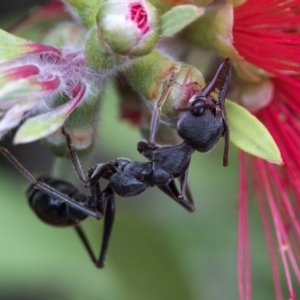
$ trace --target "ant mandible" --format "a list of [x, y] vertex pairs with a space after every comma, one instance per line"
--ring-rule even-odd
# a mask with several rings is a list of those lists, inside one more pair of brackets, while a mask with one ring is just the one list
[[[195, 210], [193, 199], [187, 184], [187, 175], [192, 153], [196, 150], [202, 152], [209, 151], [217, 142], [221, 136], [225, 134], [224, 165], [227, 165], [229, 134], [224, 108], [225, 97], [231, 73], [229, 60], [225, 59], [210, 84], [200, 92], [196, 93], [192, 99], [190, 107], [177, 109], [182, 112], [178, 124], [178, 132], [184, 140], [179, 146], [162, 146], [144, 141], [138, 143], [138, 151], [150, 160], [149, 162], [133, 162], [125, 158], [119, 158], [111, 162], [99, 164], [89, 169], [86, 177], [81, 167], [78, 157], [71, 144], [70, 136], [62, 129], [63, 133], [66, 137], [67, 144], [74, 169], [83, 185], [90, 189], [91, 196], [83, 195], [70, 183], [47, 176], [36, 179], [18, 161], [7, 149], [0, 147], [0, 152], [32, 183], [26, 192], [31, 207], [42, 221], [55, 226], [73, 226], [79, 236], [95, 266], [101, 268], [103, 267], [114, 220], [115, 210], [115, 203], [114, 194], [124, 197], [129, 197], [139, 195], [149, 187], [157, 186], [172, 199], [191, 213]], [[79, 223], [89, 216], [99, 219], [104, 218], [104, 225], [101, 249], [98, 258], [94, 253], [86, 235]], [[215, 101], [209, 94], [219, 87], [219, 102]], [[109, 183], [105, 189], [101, 191], [99, 182], [100, 178], [107, 179]], [[180, 193], [174, 179], [180, 177], [181, 184]], [[227, 71], [225, 81], [221, 81], [223, 70]], [[194, 127], [206, 125], [209, 133], [205, 134], [205, 128]], [[196, 137], [187, 132], [191, 127]], [[203, 135], [202, 139], [198, 137], [199, 133]]]

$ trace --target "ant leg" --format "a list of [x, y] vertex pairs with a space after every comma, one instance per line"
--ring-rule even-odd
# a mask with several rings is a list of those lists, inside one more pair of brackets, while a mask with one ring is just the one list
[[90, 257], [96, 267], [100, 268], [104, 268], [104, 262], [107, 251], [112, 230], [114, 220], [115, 212], [115, 206], [114, 195], [113, 190], [108, 186], [101, 194], [101, 200], [104, 204], [105, 208], [104, 217], [104, 224], [102, 242], [100, 253], [98, 259], [96, 257], [94, 253], [87, 237], [84, 231], [80, 225], [75, 225], [75, 229]]
[[162, 94], [157, 103], [152, 115], [150, 130], [150, 143], [155, 143], [155, 136], [159, 126], [161, 112], [161, 108], [168, 97], [172, 89], [173, 85], [175, 82], [179, 70], [177, 67], [173, 67], [170, 71], [170, 76], [167, 80], [166, 86]]
[[78, 224], [74, 226], [74, 227], [79, 237], [84, 245], [84, 246], [88, 253], [92, 261], [95, 265], [97, 264], [97, 260], [91, 247], [88, 239], [84, 231], [80, 225]]
[[142, 154], [142, 155], [150, 160], [154, 159], [153, 158], [153, 153], [155, 153], [155, 151], [161, 147], [157, 144], [152, 144], [144, 140], [142, 140], [138, 142], [137, 147], [138, 152]]
[[89, 169], [88, 172], [89, 177], [84, 183], [85, 187], [91, 187], [97, 184], [99, 181], [103, 176], [105, 172], [109, 170], [109, 163], [103, 163], [101, 164], [96, 164], [94, 167]]
[[194, 202], [193, 197], [191, 192], [187, 181], [188, 175], [188, 169], [186, 169], [186, 170], [180, 178], [181, 188], [181, 194], [186, 196], [188, 201], [192, 204], [194, 205]]
[[[99, 209], [104, 218], [104, 222], [102, 242], [98, 259], [96, 257], [94, 253], [87, 237], [84, 231], [80, 225], [75, 225], [75, 229], [81, 240], [91, 259], [97, 268], [101, 268], [104, 267], [104, 262], [108, 247], [113, 225], [115, 213], [115, 208], [114, 193], [112, 189], [108, 186], [102, 193], [100, 190], [100, 185], [98, 181], [91, 189], [92, 196], [96, 206], [96, 209], [99, 213]], [[90, 175], [92, 171], [90, 168], [90, 173], [87, 175]]]
[[65, 135], [70, 157], [72, 162], [73, 167], [79, 179], [84, 183], [86, 183], [86, 179], [81, 165], [80, 161], [76, 152], [72, 146], [72, 143], [70, 135], [66, 132], [64, 127], [63, 126], [61, 130], [63, 135]]
[[170, 183], [166, 185], [158, 186], [158, 188], [176, 202], [187, 210], [187, 211], [192, 212], [196, 209], [195, 208], [194, 204], [188, 201], [183, 198], [182, 194], [180, 194], [178, 190], [174, 180], [170, 180], [172, 181]]
[[87, 208], [71, 199], [71, 198], [55, 189], [43, 182], [36, 180], [34, 176], [4, 147], [0, 147], [0, 153], [2, 153], [18, 170], [25, 177], [34, 185], [34, 187], [47, 194], [66, 203], [72, 207], [84, 213], [97, 219], [101, 219], [101, 215], [99, 213]]
[[[90, 190], [92, 195], [93, 201], [94, 199], [95, 210], [101, 213], [102, 214], [104, 214], [105, 208], [105, 203], [103, 203], [102, 198], [102, 192], [101, 194], [99, 179], [95, 182], [95, 183], [91, 185]], [[91, 167], [88, 171], [88, 183], [93, 173], [94, 169], [92, 168]]]
[[[105, 190], [101, 192], [100, 187], [99, 181], [101, 173], [97, 171], [96, 176], [100, 176], [99, 178], [96, 178], [96, 183], [92, 185], [90, 189], [96, 206], [96, 210], [101, 212], [104, 216], [104, 225], [103, 232], [102, 243], [99, 256], [95, 263], [96, 267], [100, 268], [104, 267], [104, 262], [108, 247], [110, 237], [114, 220], [115, 212], [115, 208], [114, 193], [111, 187], [107, 186]], [[91, 184], [91, 179], [95, 174], [95, 169], [100, 170], [96, 168], [92, 168], [88, 170], [88, 180]], [[87, 251], [90, 253], [87, 246], [86, 244]], [[93, 253], [93, 259], [95, 257]]]
[[96, 212], [76, 202], [72, 199], [66, 195], [46, 184], [44, 182], [36, 181], [37, 182], [33, 182], [34, 186], [34, 187], [47, 194], [55, 198], [64, 202], [70, 206], [82, 212], [99, 220], [100, 218], [101, 220], [102, 216], [99, 212]]
[[157, 186], [158, 188], [168, 196], [174, 200], [177, 201], [174, 195], [168, 185], [160, 185], [162, 186]]
[[85, 186], [86, 187], [90, 187], [96, 184], [100, 179], [108, 168], [108, 164], [98, 164], [94, 167], [92, 168], [93, 174], [89, 174], [89, 179], [86, 179], [80, 163], [80, 161], [76, 152], [72, 146], [72, 144], [71, 139], [69, 135], [65, 130], [63, 126], [62, 129], [62, 133], [65, 135], [69, 152], [72, 163], [72, 164], [77, 175], [80, 180]]
[[224, 167], [228, 166], [228, 158], [229, 152], [230, 136], [230, 132], [228, 124], [226, 119], [223, 116], [223, 121], [225, 128], [224, 139], [225, 137], [225, 142], [223, 156], [223, 165]]
[[195, 208], [194, 204], [184, 199], [182, 194], [180, 194], [178, 190], [174, 180], [171, 180], [168, 185], [170, 189], [176, 198], [175, 202], [176, 201], [186, 209], [190, 212], [192, 212], [196, 209]]
[[225, 81], [221, 89], [218, 97], [219, 101], [218, 104], [220, 108], [220, 111], [223, 122], [225, 129], [224, 135], [225, 141], [224, 151], [223, 156], [223, 166], [227, 166], [228, 164], [229, 142], [230, 144], [230, 132], [229, 127], [227, 122], [225, 104], [226, 94], [231, 77], [231, 66], [230, 61], [228, 58], [226, 62], [227, 64], [227, 72], [226, 76]]
[[104, 262], [107, 251], [111, 233], [114, 221], [115, 211], [115, 206], [114, 193], [112, 189], [108, 186], [101, 194], [101, 202], [104, 203], [105, 210], [104, 215], [104, 227], [103, 232], [102, 243], [98, 260], [97, 259], [96, 265], [99, 269], [100, 268], [104, 267]]
[[[180, 196], [178, 197], [183, 197], [184, 194], [187, 198], [188, 202], [190, 202], [193, 206], [194, 204], [194, 202], [193, 197], [188, 184], [187, 182], [188, 172], [188, 168], [180, 178], [181, 189], [181, 193], [177, 192]], [[165, 190], [161, 189], [165, 193], [172, 198], [172, 196], [174, 196], [173, 192], [169, 188], [169, 186], [166, 190], [166, 186], [162, 186], [164, 189]], [[177, 187], [176, 188], [177, 190]]]
[[[227, 61], [227, 71], [225, 81], [220, 90], [218, 97], [219, 102], [218, 103], [222, 112], [224, 111], [225, 113], [225, 100], [227, 91], [231, 78], [232, 71], [231, 70], [231, 65], [229, 59]], [[225, 115], [226, 117], [226, 114]]]

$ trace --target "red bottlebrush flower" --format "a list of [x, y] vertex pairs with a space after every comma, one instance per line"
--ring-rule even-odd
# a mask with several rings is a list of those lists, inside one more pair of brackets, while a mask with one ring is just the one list
[[300, 18], [300, 6], [299, 0], [290, 0], [286, 1], [278, 0], [263, 0], [258, 2], [255, 0], [248, 0], [243, 5], [239, 6], [234, 9], [234, 18], [232, 34], [233, 36], [233, 45], [238, 52], [245, 60], [277, 77], [295, 84], [299, 87], [300, 82], [296, 79], [288, 75], [300, 73], [300, 60], [299, 56], [300, 34], [299, 30]]
[[[283, 166], [277, 167], [254, 157], [248, 163], [253, 169], [255, 188], [257, 195], [268, 245], [277, 300], [287, 299], [283, 296], [280, 269], [284, 270], [290, 300], [295, 299], [296, 295], [292, 282], [294, 276], [300, 283], [300, 222], [298, 214], [300, 207], [300, 162], [300, 141], [297, 137], [300, 133], [299, 117], [300, 113], [298, 96], [300, 84], [300, 33], [299, 29], [300, 21], [300, 0], [263, 0], [259, 2], [252, 0], [248, 0], [243, 4], [234, 8], [231, 4], [227, 4], [218, 14], [215, 22], [216, 38], [216, 46], [219, 52], [232, 58], [233, 63], [237, 72], [244, 81], [238, 80], [234, 88], [236, 100], [255, 112], [260, 121], [267, 127], [278, 146], [284, 162]], [[242, 153], [240, 157], [239, 227], [238, 242], [238, 272], [240, 300], [252, 300], [250, 249], [247, 209], [247, 163], [246, 156]], [[281, 256], [282, 268], [277, 265], [277, 256]]]
[[[256, 114], [259, 119], [264, 123], [272, 135], [280, 149], [284, 163], [281, 168], [256, 158], [251, 158], [251, 163], [255, 177], [255, 188], [261, 213], [268, 246], [277, 300], [287, 299], [283, 296], [277, 258], [279, 252], [289, 292], [289, 299], [297, 298], [292, 283], [293, 273], [300, 284], [300, 220], [299, 216], [300, 206], [300, 151], [300, 129], [299, 118], [300, 114], [299, 101], [299, 88], [289, 82], [300, 82], [300, 76], [295, 76], [286, 82], [280, 79], [273, 79], [275, 89], [271, 103]], [[241, 299], [245, 300], [251, 299], [251, 278], [247, 213], [246, 163], [246, 156], [242, 152], [240, 156], [241, 175], [239, 205], [240, 216], [239, 221], [239, 242], [238, 246], [239, 260], [239, 269], [238, 273]]]

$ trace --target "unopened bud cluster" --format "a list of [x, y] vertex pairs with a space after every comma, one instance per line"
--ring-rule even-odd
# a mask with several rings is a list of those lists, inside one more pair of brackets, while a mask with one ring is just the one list
[[[180, 32], [185, 26], [202, 15], [205, 10], [190, 5], [180, 7], [180, 11], [171, 8], [166, 15], [161, 15], [162, 7], [158, 10], [150, 2], [143, 0], [127, 0], [119, 1], [111, 0], [87, 1], [83, 7], [81, 1], [73, 0], [65, 0], [64, 4], [76, 18], [82, 20], [82, 26], [68, 21], [55, 25], [44, 38], [44, 42], [53, 46], [24, 40], [1, 30], [0, 35], [4, 45], [0, 51], [1, 88], [0, 93], [0, 137], [4, 136], [11, 129], [22, 124], [14, 138], [14, 143], [24, 143], [42, 139], [44, 144], [57, 154], [64, 152], [65, 142], [60, 130], [63, 125], [73, 138], [73, 145], [77, 150], [88, 148], [93, 144], [93, 136], [96, 131], [97, 116], [107, 79], [122, 73], [128, 84], [141, 93], [138, 97], [142, 96], [154, 103], [155, 99], [149, 94], [154, 88], [157, 98], [171, 75], [177, 77], [174, 88], [166, 102], [163, 113], [168, 115], [166, 121], [174, 118], [173, 106], [178, 100], [178, 92], [186, 100], [186, 90], [192, 79], [193, 75], [185, 86], [182, 81], [182, 65], [156, 49], [161, 37]], [[189, 21], [181, 24], [171, 23], [185, 10], [190, 16]], [[49, 4], [48, 9], [50, 14], [54, 14], [53, 9], [62, 10], [62, 6]], [[194, 80], [204, 84], [201, 72], [195, 71], [199, 73]]]

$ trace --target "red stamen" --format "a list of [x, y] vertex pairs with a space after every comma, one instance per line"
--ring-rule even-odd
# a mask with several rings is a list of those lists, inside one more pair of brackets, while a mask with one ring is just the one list
[[147, 32], [149, 29], [148, 18], [147, 13], [144, 8], [140, 3], [134, 3], [130, 4], [130, 19], [136, 23], [138, 28], [140, 29], [143, 34], [147, 33]]
[[[273, 227], [274, 227], [286, 281], [289, 291], [289, 300], [295, 299], [296, 295], [293, 289], [291, 269], [293, 270], [296, 278], [300, 284], [300, 222], [298, 214], [300, 206], [300, 137], [300, 129], [299, 118], [300, 112], [299, 105], [298, 88], [293, 85], [278, 79], [273, 79], [275, 88], [273, 99], [271, 103], [257, 114], [258, 118], [266, 125], [280, 149], [284, 163], [284, 167], [278, 167], [256, 158], [252, 159], [253, 170], [255, 172], [255, 188], [258, 196], [258, 200], [267, 241], [269, 252], [276, 295], [276, 300], [284, 300], [283, 296], [279, 271], [277, 263], [277, 251], [274, 243], [270, 220], [273, 220]], [[241, 166], [241, 172], [246, 172], [245, 166]], [[299, 81], [299, 76], [295, 76], [291, 79]], [[266, 204], [267, 202], [269, 206], [267, 209]], [[243, 201], [242, 196], [239, 201]]]
[[280, 78], [300, 87], [300, 82], [294, 78], [289, 76], [291, 72], [300, 73], [299, 55], [300, 35], [299, 31], [300, 15], [299, 0], [284, 1], [280, 0], [261, 0], [258, 5], [257, 0], [248, 0], [246, 3], [234, 9], [233, 43], [240, 55], [253, 64]]
[[[266, 237], [270, 260], [275, 291], [276, 297], [277, 300], [284, 300], [283, 296], [280, 277], [276, 255], [275, 245], [273, 240], [271, 227], [264, 199], [263, 193], [264, 187], [264, 183], [262, 180], [260, 171], [255, 175], [255, 182], [254, 180], [256, 190], [258, 197], [258, 201], [261, 214], [265, 233]], [[258, 170], [257, 159], [252, 158], [254, 169]]]
[[239, 203], [238, 242], [238, 278], [240, 299], [247, 300], [251, 300], [252, 295], [251, 282], [251, 270], [250, 251], [249, 228], [248, 221], [247, 204], [248, 200], [247, 195], [247, 188], [246, 167], [246, 163], [245, 154], [241, 151], [240, 158], [240, 164]]
[[[264, 183], [264, 186], [268, 200], [274, 224], [275, 234], [276, 232], [277, 239], [279, 246], [279, 250], [285, 274], [286, 280], [290, 294], [294, 293], [293, 288], [291, 277], [287, 260], [286, 251], [286, 245], [288, 245], [288, 241], [285, 234], [284, 227], [281, 216], [280, 217], [280, 212], [276, 204], [276, 201], [271, 188], [268, 178], [267, 174], [266, 169], [263, 164], [265, 164], [260, 160], [258, 160], [258, 165], [261, 172], [262, 179]], [[276, 174], [276, 171], [275, 174], [273, 172], [271, 176]]]

